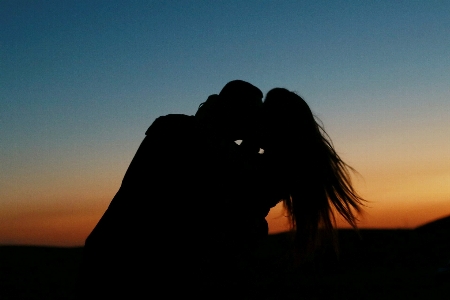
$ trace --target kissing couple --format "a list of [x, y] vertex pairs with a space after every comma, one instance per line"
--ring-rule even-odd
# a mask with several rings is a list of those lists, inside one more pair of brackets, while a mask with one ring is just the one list
[[317, 121], [306, 102], [296, 93], [284, 88], [274, 88], [265, 95], [256, 86], [241, 80], [235, 80], [226, 84], [218, 94], [210, 95], [199, 107], [195, 115], [171, 114], [159, 117], [152, 123], [126, 172], [121, 185], [106, 211], [86, 240], [77, 289], [78, 296], [83, 299], [122, 295], [128, 297], [141, 297], [148, 294], [161, 295], [165, 298], [194, 295], [199, 298], [245, 298], [256, 294], [258, 277], [252, 265], [255, 250], [268, 234], [268, 225], [265, 218], [272, 207], [282, 201], [292, 227], [296, 254], [302, 259], [314, 250], [320, 236], [332, 236], [335, 225], [333, 211], [337, 212], [351, 225], [356, 228], [356, 216], [361, 210], [364, 201], [353, 188], [349, 172], [354, 170], [339, 157], [323, 127]]

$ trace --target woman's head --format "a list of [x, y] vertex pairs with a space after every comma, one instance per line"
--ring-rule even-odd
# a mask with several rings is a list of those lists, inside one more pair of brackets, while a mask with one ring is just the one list
[[319, 133], [317, 127], [314, 117], [307, 103], [298, 95], [284, 88], [274, 88], [267, 93], [263, 106], [263, 110], [264, 146], [264, 150], [270, 152], [279, 150], [288, 151], [299, 151], [302, 147], [303, 142], [310, 142], [315, 138], [317, 138]]
[[284, 189], [277, 194], [284, 195], [282, 200], [290, 218], [295, 234], [297, 246], [304, 252], [314, 247], [318, 237], [319, 229], [324, 228], [326, 233], [331, 234], [333, 230], [334, 220], [334, 212], [340, 213], [351, 226], [356, 227], [356, 220], [355, 213], [360, 212], [360, 207], [364, 201], [353, 189], [349, 172], [353, 169], [343, 162], [334, 149], [331, 141], [322, 126], [318, 123], [306, 102], [298, 95], [286, 89], [276, 88], [268, 92], [263, 104], [264, 144], [263, 148], [268, 166], [277, 178], [274, 182], [275, 188]]

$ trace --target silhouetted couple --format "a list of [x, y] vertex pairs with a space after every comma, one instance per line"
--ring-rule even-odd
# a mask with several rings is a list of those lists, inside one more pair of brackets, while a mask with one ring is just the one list
[[[259, 89], [247, 82], [236, 80], [228, 83], [218, 95], [211, 95], [199, 108], [195, 116], [169, 115], [157, 118], [149, 128], [125, 175], [120, 188], [102, 217], [86, 241], [80, 275], [79, 298], [92, 298], [112, 296], [150, 297], [165, 298], [194, 296], [198, 298], [239, 298], [250, 296], [257, 285], [256, 277], [248, 263], [257, 244], [268, 235], [268, 228], [265, 218], [271, 207], [283, 201], [295, 233], [295, 243], [300, 257], [314, 248], [320, 227], [331, 233], [333, 229], [332, 207], [352, 225], [356, 226], [354, 213], [359, 211], [362, 200], [352, 188], [347, 166], [336, 153], [324, 130], [316, 121], [306, 102], [298, 95], [285, 89], [275, 88], [268, 92], [263, 104], [263, 94]], [[243, 140], [239, 146], [235, 140]]]

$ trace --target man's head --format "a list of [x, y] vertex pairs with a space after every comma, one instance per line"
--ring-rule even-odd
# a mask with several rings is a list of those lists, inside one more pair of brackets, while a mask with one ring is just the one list
[[253, 138], [259, 126], [259, 116], [262, 105], [263, 94], [258, 88], [247, 82], [240, 80], [235, 80], [226, 84], [218, 95], [211, 95], [206, 102], [202, 103], [196, 115], [205, 122], [221, 131], [231, 139], [235, 140], [249, 138]]

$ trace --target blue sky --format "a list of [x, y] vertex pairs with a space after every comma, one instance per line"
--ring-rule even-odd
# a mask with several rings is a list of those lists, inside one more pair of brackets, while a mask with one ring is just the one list
[[[26, 208], [61, 206], [72, 212], [79, 201], [100, 203], [97, 214], [101, 213], [119, 186], [124, 173], [148, 127], [156, 117], [170, 113], [194, 114], [199, 104], [211, 94], [218, 93], [225, 83], [234, 79], [243, 79], [257, 86], [265, 93], [272, 88], [281, 86], [299, 92], [322, 120], [339, 153], [362, 174], [367, 195], [375, 197], [383, 208], [387, 200], [374, 192], [384, 185], [370, 185], [387, 174], [426, 173], [441, 172], [444, 179], [449, 173], [450, 143], [448, 136], [450, 113], [450, 1], [116, 1], [0, 1], [0, 8], [0, 185], [0, 205], [4, 213], [18, 219]], [[425, 167], [416, 170], [413, 164]]]

